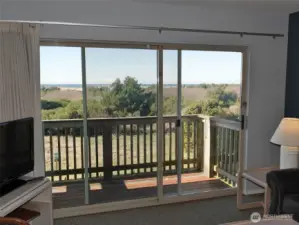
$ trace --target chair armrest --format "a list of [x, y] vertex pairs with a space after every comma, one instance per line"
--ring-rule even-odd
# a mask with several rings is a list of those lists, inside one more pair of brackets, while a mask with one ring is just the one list
[[29, 225], [29, 223], [25, 221], [18, 218], [2, 217], [0, 219], [0, 225], [3, 225], [1, 224], [6, 225]]
[[277, 187], [281, 189], [286, 193], [299, 193], [299, 169], [291, 168], [293, 169], [287, 169], [277, 170], [271, 171], [267, 173], [267, 184], [269, 180], [270, 183], [271, 182]]
[[284, 198], [286, 194], [298, 194], [299, 192], [299, 169], [285, 169], [281, 170], [271, 171], [267, 173], [266, 178], [267, 184], [271, 190], [271, 200], [269, 213], [272, 214], [282, 214], [283, 212], [283, 206]]

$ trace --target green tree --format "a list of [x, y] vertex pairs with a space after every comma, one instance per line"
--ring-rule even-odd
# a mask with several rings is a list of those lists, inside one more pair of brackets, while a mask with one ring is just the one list
[[[89, 98], [87, 103], [88, 111], [88, 117], [92, 118], [101, 117], [121, 117], [137, 115], [144, 116], [155, 115], [154, 107], [157, 95], [150, 90], [142, 87], [134, 77], [126, 77], [123, 83], [117, 78], [110, 87], [88, 87], [88, 96]], [[55, 101], [51, 101], [41, 100], [43, 119], [75, 119], [83, 117], [83, 106], [82, 101], [67, 101], [63, 100]]]
[[238, 98], [238, 96], [236, 92], [231, 91], [227, 91], [227, 85], [219, 85], [218, 87], [208, 90], [207, 94], [207, 98], [210, 99], [218, 101], [220, 106], [224, 107], [228, 107], [231, 105], [235, 104]]
[[46, 110], [42, 110], [42, 118], [43, 120], [47, 120], [64, 119], [70, 119], [68, 114], [66, 113], [65, 108], [55, 108], [57, 109]]
[[130, 77], [126, 77], [122, 88], [120, 92], [118, 94], [116, 93], [119, 99], [119, 106], [118, 104], [119, 109], [125, 113], [128, 113], [128, 115], [133, 115], [136, 111], [140, 111], [140, 108], [142, 104], [143, 104], [145, 99], [144, 90], [135, 78]]
[[176, 114], [177, 108], [177, 98], [174, 96], [170, 96], [172, 97], [164, 97], [163, 106], [163, 113], [166, 115], [172, 115]]
[[65, 114], [69, 116], [67, 117], [70, 119], [76, 119], [83, 118], [83, 102], [81, 101], [74, 101], [70, 102], [64, 109], [65, 109]]
[[124, 87], [124, 86], [121, 82], [119, 78], [118, 78], [112, 83], [111, 87], [111, 91], [116, 95], [120, 94], [122, 90]]
[[204, 89], [208, 89], [209, 87], [209, 85], [204, 83], [200, 84], [197, 86]]
[[126, 77], [123, 83], [118, 79], [112, 84], [110, 89], [103, 93], [102, 94], [101, 103], [105, 111], [106, 115], [111, 116], [132, 116], [137, 113], [141, 116], [146, 116], [151, 114], [152, 106], [154, 103], [156, 98], [154, 93], [141, 87], [141, 85], [135, 78], [131, 77]]
[[107, 90], [107, 87], [88, 87], [87, 90], [87, 96], [90, 97], [94, 97], [101, 96], [102, 93]]
[[224, 112], [224, 111], [221, 105], [218, 100], [212, 99], [206, 99], [208, 100], [203, 100], [198, 103], [194, 104], [190, 106], [186, 109], [185, 114], [202, 114], [212, 116], [218, 115], [222, 115]]
[[95, 100], [88, 100], [87, 104], [87, 108], [88, 116], [89, 118], [93, 118], [104, 117], [105, 115], [105, 113], [103, 107], [100, 103], [99, 101]]
[[100, 104], [102, 108], [102, 112], [104, 117], [116, 117], [119, 115], [118, 104], [119, 102], [117, 97], [112, 91], [108, 90], [104, 91], [106, 92], [103, 92], [100, 100], [99, 103]]
[[52, 101], [46, 100], [41, 100], [41, 109], [47, 110], [54, 109], [61, 107], [64, 107], [71, 101], [67, 100], [56, 100], [58, 101], [50, 100]]

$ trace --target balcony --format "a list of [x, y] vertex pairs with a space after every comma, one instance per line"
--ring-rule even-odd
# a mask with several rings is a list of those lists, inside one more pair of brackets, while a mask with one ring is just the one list
[[[157, 117], [139, 117], [135, 118], [120, 118], [88, 119], [89, 169], [89, 187], [90, 203], [102, 203], [157, 196], [157, 128]], [[192, 115], [182, 117], [183, 136], [182, 185], [183, 191], [210, 191], [235, 187], [238, 159], [240, 123], [233, 121], [217, 118]], [[54, 208], [63, 208], [84, 205], [84, 143], [83, 120], [52, 120], [43, 122], [45, 159], [46, 165], [46, 176], [52, 180], [53, 186]], [[164, 169], [163, 188], [164, 194], [175, 193], [177, 188], [177, 141], [178, 135], [176, 127], [177, 116], [166, 116], [164, 120], [164, 158], [163, 165]]]

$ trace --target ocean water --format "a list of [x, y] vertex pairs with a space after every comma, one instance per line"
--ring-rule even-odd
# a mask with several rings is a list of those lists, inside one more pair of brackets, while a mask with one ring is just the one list
[[[82, 84], [41, 84], [41, 86], [48, 87], [58, 87], [73, 88], [82, 88]], [[99, 84], [95, 84], [90, 86], [94, 86], [98, 87], [96, 86], [102, 86]]]
[[[41, 86], [48, 87], [53, 87], [70, 88], [82, 88], [82, 84], [41, 84]], [[102, 87], [109, 86], [112, 84], [87, 84], [88, 87]], [[170, 87], [174, 87], [178, 85], [174, 84], [164, 84], [164, 86]], [[155, 84], [141, 84], [142, 86], [147, 87]], [[193, 85], [197, 85], [195, 84], [183, 84], [186, 85], [190, 86]]]

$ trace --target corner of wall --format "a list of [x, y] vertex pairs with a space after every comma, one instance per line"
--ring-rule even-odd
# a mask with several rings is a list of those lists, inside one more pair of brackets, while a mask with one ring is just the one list
[[2, 18], [2, 4], [4, 3], [0, 2], [0, 21]]

